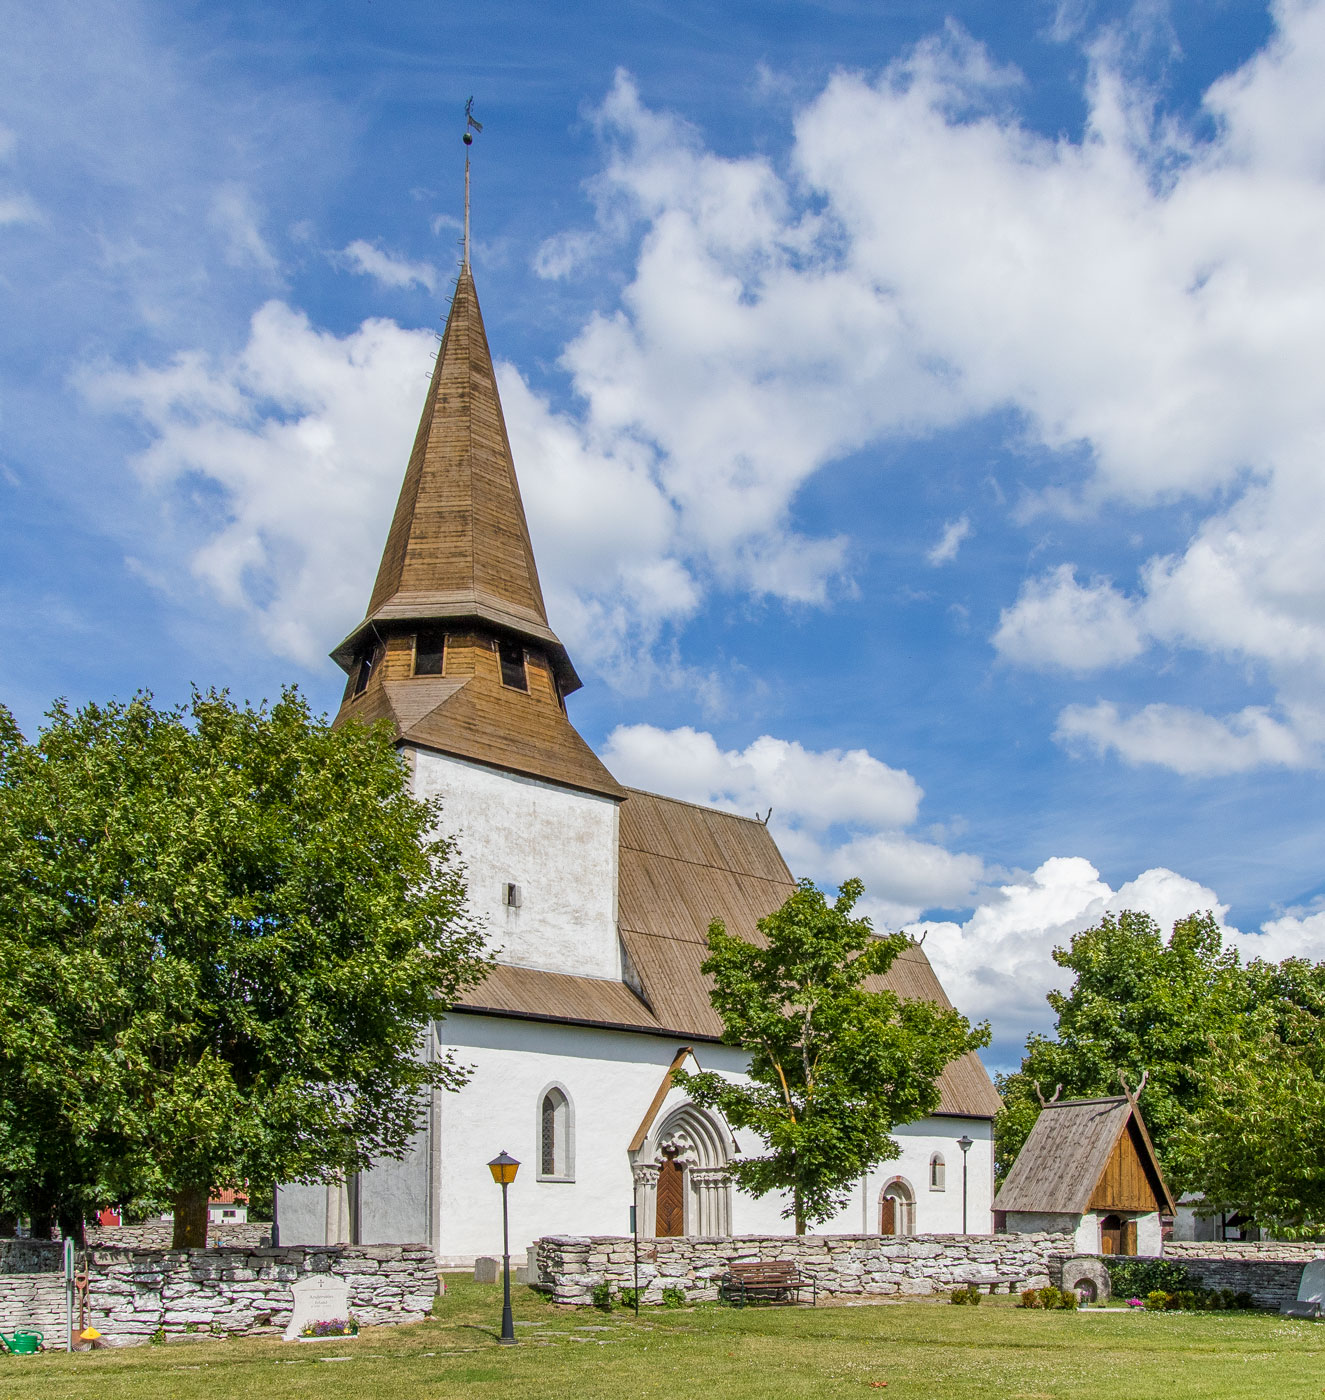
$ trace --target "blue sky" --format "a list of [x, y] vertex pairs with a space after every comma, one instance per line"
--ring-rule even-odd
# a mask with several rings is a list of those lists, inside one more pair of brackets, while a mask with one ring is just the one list
[[333, 709], [341, 680], [325, 654], [363, 612], [457, 263], [466, 97], [486, 126], [475, 147], [474, 265], [554, 625], [587, 679], [571, 717], [624, 780], [743, 811], [767, 811], [793, 869], [829, 883], [859, 872], [879, 923], [929, 929], [925, 946], [962, 1009], [995, 1022], [994, 1064], [1010, 1063], [1056, 977], [1049, 951], [1109, 908], [1145, 906], [1163, 921], [1211, 906], [1248, 953], [1325, 955], [1321, 769], [1325, 664], [1325, 400], [1318, 383], [1325, 356], [1325, 4], [861, 3], [373, 4], [4, 4], [0, 89], [0, 619], [9, 662], [1, 695], [30, 734], [56, 694], [76, 702], [149, 688], [165, 702], [212, 683], [256, 700], [292, 680]]

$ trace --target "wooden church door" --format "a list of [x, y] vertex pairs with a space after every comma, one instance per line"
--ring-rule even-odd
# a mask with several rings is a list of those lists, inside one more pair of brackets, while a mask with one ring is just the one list
[[657, 1189], [656, 1237], [676, 1237], [684, 1235], [685, 1228], [684, 1215], [685, 1175], [684, 1167], [674, 1159], [667, 1159], [661, 1166]]
[[896, 1202], [892, 1196], [884, 1196], [880, 1203], [880, 1235], [896, 1235]]

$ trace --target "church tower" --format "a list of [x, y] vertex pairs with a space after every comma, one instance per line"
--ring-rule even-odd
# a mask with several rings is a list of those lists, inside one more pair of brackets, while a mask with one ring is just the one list
[[582, 976], [619, 978], [623, 968], [616, 930], [618, 805], [626, 795], [571, 724], [564, 701], [581, 683], [564, 646], [549, 625], [469, 261], [462, 268], [366, 616], [331, 654], [349, 677], [336, 722], [389, 720], [409, 757], [418, 796], [443, 795], [445, 830], [457, 838], [474, 911], [486, 917], [501, 962]]

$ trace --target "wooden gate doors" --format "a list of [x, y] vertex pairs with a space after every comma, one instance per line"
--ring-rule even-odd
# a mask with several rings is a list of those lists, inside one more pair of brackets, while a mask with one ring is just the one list
[[684, 1206], [685, 1190], [685, 1171], [683, 1166], [674, 1159], [666, 1159], [661, 1166], [657, 1189], [656, 1237], [677, 1237], [685, 1234]]

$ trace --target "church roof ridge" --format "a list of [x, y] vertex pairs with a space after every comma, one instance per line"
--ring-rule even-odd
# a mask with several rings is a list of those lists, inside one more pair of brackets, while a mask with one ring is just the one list
[[766, 824], [762, 819], [735, 812], [707, 803], [702, 803], [623, 784], [626, 792], [695, 809], [707, 813], [751, 823], [767, 829]]

